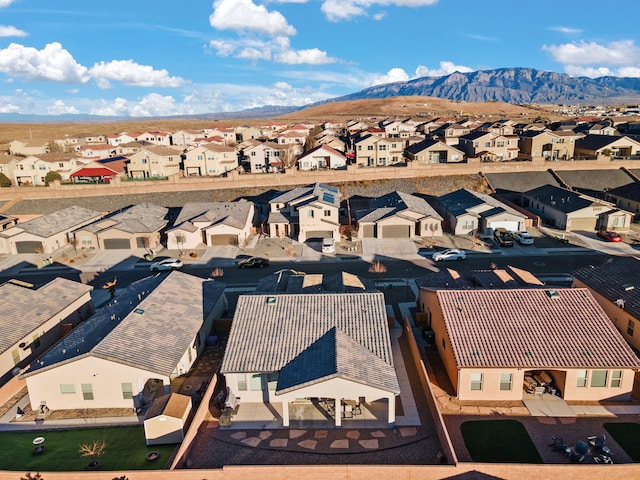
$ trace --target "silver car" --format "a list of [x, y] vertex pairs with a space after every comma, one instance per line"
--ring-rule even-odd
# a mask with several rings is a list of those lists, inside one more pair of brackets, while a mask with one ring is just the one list
[[170, 258], [166, 258], [159, 261], [155, 262], [150, 265], [150, 271], [153, 272], [182, 269], [183, 265], [183, 260]]
[[516, 232], [512, 233], [512, 235], [518, 242], [521, 245], [533, 245], [534, 243], [534, 237], [532, 236], [527, 232]]
[[432, 257], [433, 261], [437, 262], [440, 261], [457, 260], [461, 260], [466, 259], [466, 252], [456, 249], [448, 249], [438, 252], [434, 253]]

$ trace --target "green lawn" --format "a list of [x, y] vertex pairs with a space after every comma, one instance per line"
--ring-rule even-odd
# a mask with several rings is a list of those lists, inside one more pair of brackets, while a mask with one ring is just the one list
[[523, 425], [519, 422], [514, 420], [489, 420], [485, 421], [468, 421], [462, 424], [460, 428], [468, 451], [475, 462], [492, 463], [526, 463], [531, 464], [542, 463], [541, 457]]
[[[99, 459], [102, 470], [162, 469], [168, 461], [175, 447], [174, 445], [160, 445], [147, 447], [145, 443], [144, 430], [142, 426], [92, 428], [57, 431], [22, 432], [0, 432], [0, 470], [29, 471], [77, 471], [86, 470], [90, 459], [79, 455], [79, 445], [97, 440], [105, 441], [107, 445], [105, 452]], [[34, 455], [33, 439], [40, 436], [45, 437], [45, 451], [39, 455]], [[152, 462], [146, 461], [146, 455], [153, 450], [160, 454], [159, 458]]]
[[640, 443], [638, 440], [640, 437], [640, 424], [636, 423], [605, 423], [604, 427], [611, 436], [633, 460], [635, 462], [640, 462]]

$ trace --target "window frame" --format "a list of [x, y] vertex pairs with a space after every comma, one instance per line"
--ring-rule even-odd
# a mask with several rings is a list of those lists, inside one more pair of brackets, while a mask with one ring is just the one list
[[475, 373], [471, 373], [469, 378], [470, 380], [470, 390], [473, 391], [482, 391], [484, 377], [482, 372], [473, 372]]
[[89, 401], [90, 400], [94, 400], [95, 398], [93, 390], [93, 387], [91, 383], [87, 383], [89, 384], [81, 384], [81, 391], [83, 396], [83, 400]]
[[[510, 391], [512, 390], [513, 382], [513, 374], [511, 373], [501, 373], [500, 376], [500, 383], [499, 387], [500, 391]], [[508, 380], [504, 380], [504, 376], [508, 376]]]

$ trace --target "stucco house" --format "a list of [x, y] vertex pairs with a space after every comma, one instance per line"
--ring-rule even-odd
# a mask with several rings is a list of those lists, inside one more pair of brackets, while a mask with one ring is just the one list
[[160, 244], [161, 231], [168, 223], [167, 208], [145, 202], [128, 207], [74, 231], [73, 235], [76, 241], [76, 248], [83, 249], [98, 249], [103, 250], [144, 248], [149, 249], [157, 248]]
[[318, 183], [310, 186], [297, 188], [283, 193], [277, 194], [269, 202], [269, 212], [267, 220], [269, 235], [273, 237], [290, 237], [302, 242], [312, 239], [332, 238], [337, 241], [341, 239], [340, 234], [339, 211], [341, 194], [337, 188], [324, 184]]
[[[621, 257], [597, 266], [589, 266], [581, 268], [572, 272], [574, 279], [574, 286], [588, 288], [622, 336], [636, 351], [640, 351], [640, 260], [632, 257]], [[638, 335], [634, 333], [638, 325]]]
[[187, 203], [182, 208], [173, 225], [167, 232], [167, 248], [182, 250], [195, 248], [201, 244], [210, 246], [217, 245], [230, 245], [243, 246], [253, 231], [253, 225], [255, 214], [255, 207], [253, 203], [242, 199], [236, 202]]
[[468, 158], [480, 158], [484, 161], [504, 161], [514, 159], [518, 157], [518, 135], [503, 135], [498, 133], [476, 130], [459, 138], [458, 148], [463, 151]]
[[624, 136], [590, 134], [576, 141], [575, 152], [575, 156], [594, 157], [605, 156], [614, 159], [636, 159], [640, 158], [640, 142], [630, 137]]
[[369, 209], [356, 211], [357, 233], [357, 238], [410, 238], [442, 236], [442, 217], [422, 198], [402, 192], [392, 192], [381, 197], [371, 199]]
[[541, 217], [543, 221], [552, 227], [568, 231], [582, 230], [587, 231], [592, 231], [600, 229], [628, 232], [633, 214], [616, 208], [615, 204], [557, 186], [546, 185], [522, 193], [521, 203], [523, 207]]
[[285, 156], [285, 152], [290, 147], [286, 145], [280, 145], [274, 142], [260, 142], [253, 140], [249, 140], [247, 146], [242, 150], [249, 163], [251, 173], [272, 173], [279, 170], [283, 167], [281, 156]]
[[431, 290], [425, 294], [425, 309], [435, 336], [434, 342], [458, 399], [466, 401], [505, 401], [522, 400], [525, 394], [523, 387], [525, 376], [534, 376], [543, 371], [552, 378], [555, 392], [566, 401], [626, 401], [630, 399], [636, 371], [640, 370], [640, 360], [611, 323], [588, 289], [582, 288], [553, 290], [545, 288], [530, 289], [486, 290]]
[[298, 159], [298, 168], [302, 171], [330, 169], [342, 169], [346, 167], [347, 160], [345, 155], [326, 144], [322, 144], [302, 154]]
[[18, 372], [48, 349], [74, 326], [91, 315], [93, 308], [90, 295], [93, 287], [59, 277], [37, 288], [21, 282], [8, 282], [0, 285], [0, 327], [3, 333], [0, 337], [0, 385], [8, 380], [17, 366]]
[[35, 137], [37, 138], [33, 138], [22, 140], [16, 139], [9, 142], [9, 153], [12, 155], [18, 155], [25, 156], [46, 154], [51, 151], [51, 139], [42, 137], [42, 138]]
[[230, 390], [240, 401], [240, 409], [251, 408], [251, 403], [281, 404], [282, 426], [289, 427], [291, 412], [299, 402], [323, 405], [338, 427], [342, 425], [343, 405], [352, 404], [364, 409], [368, 403], [376, 402], [386, 406], [388, 425], [395, 423], [395, 401], [400, 389], [394, 366], [384, 296], [381, 292], [367, 290], [359, 293], [318, 293], [300, 294], [276, 293], [243, 295], [239, 297], [221, 369]]
[[559, 131], [555, 132], [547, 130], [542, 131], [530, 129], [520, 134], [518, 144], [521, 155], [532, 158], [542, 158], [546, 160], [568, 160], [574, 158], [575, 144], [575, 140], [582, 137], [584, 134], [576, 134], [571, 131]]
[[204, 347], [214, 319], [219, 317], [227, 307], [223, 283], [175, 271], [168, 274], [155, 275], [132, 283], [107, 305], [81, 324], [32, 364], [22, 375], [26, 382], [32, 409], [37, 409], [43, 404], [52, 410], [98, 408], [137, 408], [151, 404], [156, 396], [168, 393], [171, 380], [188, 372]]
[[633, 221], [637, 221], [640, 220], [640, 182], [633, 182], [626, 185], [616, 187], [606, 191], [606, 199], [612, 202], [614, 202], [617, 207], [633, 213], [634, 215]]
[[403, 151], [405, 145], [404, 140], [397, 138], [386, 138], [371, 134], [367, 134], [354, 141], [355, 163], [360, 167], [373, 167], [393, 165], [404, 161]]
[[499, 228], [505, 228], [510, 231], [521, 231], [525, 229], [526, 216], [518, 211], [495, 198], [490, 195], [465, 189], [460, 189], [437, 198], [437, 208], [439, 212], [448, 223], [451, 230], [457, 235], [462, 235]]
[[456, 148], [434, 139], [426, 139], [416, 143], [412, 144], [405, 149], [405, 154], [408, 160], [416, 162], [421, 165], [448, 163], [459, 163], [465, 161], [464, 152]]
[[13, 185], [32, 185], [41, 186], [46, 184], [45, 178], [47, 173], [50, 171], [58, 172], [63, 180], [69, 179], [71, 171], [87, 162], [69, 154], [42, 154], [18, 158], [13, 163], [7, 175], [12, 181]]
[[217, 176], [236, 169], [238, 165], [238, 159], [235, 149], [229, 146], [212, 144], [208, 144], [187, 150], [184, 154], [184, 172], [185, 176]]
[[180, 150], [173, 149], [162, 146], [148, 146], [135, 153], [129, 157], [128, 171], [129, 176], [142, 178], [170, 176], [179, 172], [180, 166]]
[[21, 253], [34, 254], [32, 253], [51, 254], [56, 250], [69, 244], [73, 236], [72, 232], [101, 218], [101, 213], [78, 206], [72, 206], [56, 212], [23, 222], [0, 232], [0, 253], [16, 254]]

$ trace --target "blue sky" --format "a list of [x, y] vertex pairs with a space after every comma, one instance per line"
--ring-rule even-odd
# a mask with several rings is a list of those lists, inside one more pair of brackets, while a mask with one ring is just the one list
[[506, 67], [525, 67], [595, 77], [605, 75], [640, 77], [640, 30], [637, 26], [640, 10], [640, 0], [617, 0], [614, 7], [600, 0], [539, 0], [535, 3], [505, 0], [249, 0], [104, 0], [0, 0], [0, 113], [55, 115], [69, 113], [142, 117], [234, 111], [268, 105], [302, 105], [359, 91], [372, 85], [427, 76]]

